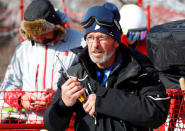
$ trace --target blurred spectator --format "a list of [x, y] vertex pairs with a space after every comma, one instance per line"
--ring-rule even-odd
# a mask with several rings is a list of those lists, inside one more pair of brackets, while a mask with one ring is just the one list
[[147, 24], [147, 19], [145, 14], [143, 10], [139, 6], [132, 4], [125, 4], [127, 5], [123, 5], [123, 6], [120, 10], [121, 19], [120, 20], [120, 24], [123, 31], [122, 40], [122, 42], [128, 46], [136, 49], [142, 53], [146, 55], [147, 55], [146, 46], [146, 42]]
[[[55, 10], [52, 4], [49, 0], [33, 0], [26, 10], [24, 16], [24, 21], [21, 22], [21, 25], [19, 30], [21, 35], [25, 40], [17, 47], [9, 65], [7, 69], [6, 75], [4, 80], [2, 89], [8, 92], [4, 92], [4, 101], [13, 107], [22, 108], [22, 107], [28, 110], [27, 120], [31, 123], [40, 123], [42, 120], [44, 111], [52, 101], [53, 94], [57, 87], [57, 82], [60, 75], [59, 70], [63, 67], [68, 68], [74, 64], [78, 62], [76, 55], [70, 50], [80, 46], [86, 42], [83, 39], [83, 34], [77, 31], [65, 27], [65, 24], [69, 22], [68, 16], [62, 12]], [[64, 65], [61, 64], [64, 63]]]

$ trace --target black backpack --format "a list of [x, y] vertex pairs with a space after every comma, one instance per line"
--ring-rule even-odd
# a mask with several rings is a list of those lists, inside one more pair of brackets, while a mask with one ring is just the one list
[[159, 75], [162, 82], [165, 86], [166, 88], [175, 89], [180, 89], [179, 82], [180, 77], [185, 77], [185, 20], [178, 20], [180, 21], [175, 21], [159, 25], [153, 27], [147, 32], [147, 36], [146, 41], [147, 39], [147, 51], [149, 59], [151, 60], [154, 65], [155, 68], [159, 71]]

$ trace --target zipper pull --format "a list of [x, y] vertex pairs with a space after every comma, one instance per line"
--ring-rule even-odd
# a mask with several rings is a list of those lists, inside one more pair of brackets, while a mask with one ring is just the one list
[[95, 114], [93, 116], [94, 120], [94, 124], [97, 125], [98, 123], [97, 116], [97, 112], [95, 112]]
[[97, 120], [96, 116], [92, 116], [94, 117], [94, 124], [97, 125]]

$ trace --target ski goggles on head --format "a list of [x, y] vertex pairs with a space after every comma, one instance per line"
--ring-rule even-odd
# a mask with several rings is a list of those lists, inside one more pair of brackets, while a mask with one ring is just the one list
[[144, 29], [134, 30], [128, 30], [127, 37], [130, 41], [143, 40], [144, 40], [146, 36], [147, 30], [145, 27]]
[[109, 10], [103, 7], [99, 6], [94, 6], [96, 7], [93, 7], [89, 9], [84, 17], [83, 22], [82, 20], [81, 24], [83, 28], [87, 28], [93, 24], [95, 22], [99, 25], [101, 26], [112, 27], [116, 24], [115, 22], [116, 20], [114, 18], [114, 14]]

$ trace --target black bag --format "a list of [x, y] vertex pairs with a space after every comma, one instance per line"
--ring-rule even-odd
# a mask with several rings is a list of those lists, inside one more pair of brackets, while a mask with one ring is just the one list
[[151, 60], [154, 65], [155, 68], [159, 71], [161, 80], [167, 88], [176, 89], [180, 89], [178, 78], [185, 77], [185, 20], [178, 20], [180, 21], [175, 21], [159, 25], [153, 27], [148, 31], [146, 41], [147, 39], [147, 51], [149, 59]]

